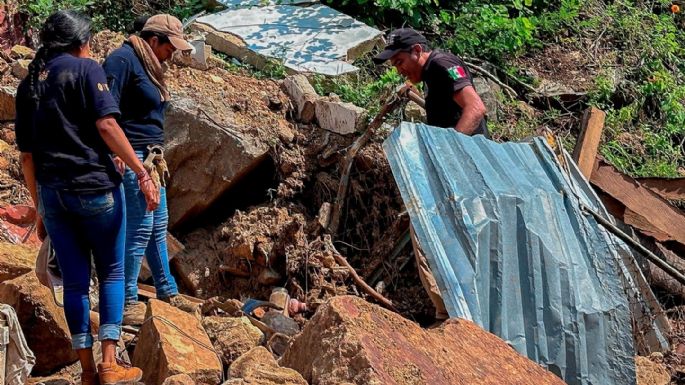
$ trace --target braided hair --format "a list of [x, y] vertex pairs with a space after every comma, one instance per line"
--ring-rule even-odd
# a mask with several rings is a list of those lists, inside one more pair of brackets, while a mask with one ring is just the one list
[[44, 70], [48, 60], [53, 56], [60, 53], [67, 52], [82, 46], [88, 42], [92, 34], [90, 19], [86, 16], [71, 10], [62, 10], [54, 13], [47, 18], [39, 35], [41, 45], [28, 67], [28, 73], [29, 90], [32, 100], [37, 104], [40, 98], [40, 91], [38, 85], [40, 75]]

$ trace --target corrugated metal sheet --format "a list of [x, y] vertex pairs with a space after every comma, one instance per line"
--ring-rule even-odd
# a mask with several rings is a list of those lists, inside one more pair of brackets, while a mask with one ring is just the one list
[[[420, 243], [426, 254], [451, 316], [470, 319], [507, 341], [519, 352], [542, 364], [570, 384], [626, 385], [635, 383], [634, 353], [629, 304], [621, 277], [628, 274], [620, 253], [630, 255], [625, 244], [613, 237], [579, 209], [579, 201], [598, 211], [605, 211], [587, 183], [574, 172], [563, 172], [553, 152], [541, 138], [529, 143], [495, 143], [480, 136], [470, 137], [448, 130], [418, 124], [402, 123], [384, 143], [385, 151]], [[628, 288], [635, 292], [634, 283], [627, 282]]]

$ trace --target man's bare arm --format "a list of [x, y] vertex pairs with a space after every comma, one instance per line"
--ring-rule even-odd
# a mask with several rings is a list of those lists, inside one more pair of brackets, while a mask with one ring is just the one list
[[462, 89], [454, 93], [453, 99], [462, 109], [462, 114], [455, 128], [457, 131], [467, 135], [472, 135], [487, 112], [487, 110], [480, 97], [476, 92], [473, 86], [467, 86]]

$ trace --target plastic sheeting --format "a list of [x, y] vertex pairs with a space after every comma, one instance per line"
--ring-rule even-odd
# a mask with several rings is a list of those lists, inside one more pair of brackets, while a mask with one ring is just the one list
[[605, 210], [585, 181], [573, 173], [563, 172], [553, 152], [541, 138], [529, 143], [495, 143], [481, 136], [469, 137], [450, 130], [403, 122], [384, 143], [384, 148], [416, 233], [440, 288], [450, 315], [472, 320], [505, 340], [519, 352], [540, 363], [570, 384], [626, 385], [635, 383], [634, 351], [629, 305], [622, 278], [626, 269], [618, 251], [628, 249], [580, 210], [579, 201], [599, 212]]
[[329, 75], [338, 75], [349, 72], [356, 71], [357, 67], [345, 61], [352, 58], [349, 52], [354, 52], [358, 55], [371, 49], [382, 34], [379, 30], [373, 28], [331, 8], [320, 4], [316, 4], [308, 7], [289, 5], [271, 5], [267, 6], [230, 9], [214, 14], [201, 17], [196, 22], [206, 24], [219, 31], [229, 33], [241, 38], [250, 50], [267, 57], [283, 60], [286, 67], [297, 72], [311, 72]]

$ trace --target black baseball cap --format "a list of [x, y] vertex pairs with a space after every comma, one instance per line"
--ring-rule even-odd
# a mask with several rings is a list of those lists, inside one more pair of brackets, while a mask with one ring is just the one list
[[416, 44], [427, 44], [427, 41], [425, 37], [414, 30], [410, 28], [402, 28], [392, 31], [387, 38], [387, 43], [383, 51], [373, 58], [373, 60], [376, 64], [380, 64], [386, 61], [399, 52], [408, 50]]

